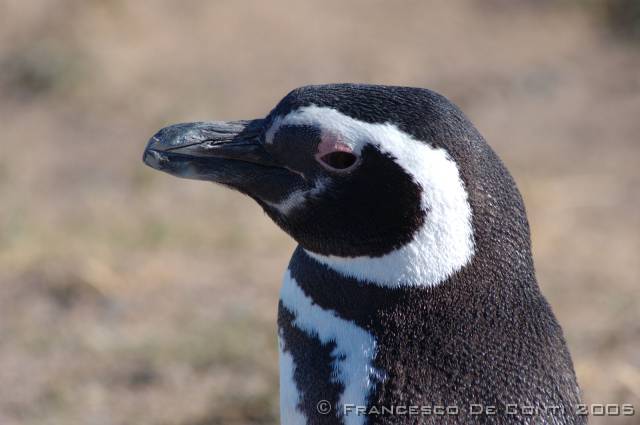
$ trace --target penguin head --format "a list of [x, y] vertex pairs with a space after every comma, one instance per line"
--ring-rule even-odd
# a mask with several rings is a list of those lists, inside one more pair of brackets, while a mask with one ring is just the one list
[[487, 155], [483, 139], [458, 108], [441, 95], [425, 89], [351, 84], [301, 87], [283, 98], [266, 118], [247, 121], [178, 124], [160, 130], [148, 143], [144, 156], [145, 163], [154, 168], [182, 177], [214, 181], [243, 192], [257, 201], [274, 221], [312, 255], [324, 258], [382, 258], [405, 247], [404, 256], [410, 258], [413, 251], [431, 251], [431, 256], [445, 259], [429, 265], [442, 276], [468, 262], [474, 252], [474, 238], [471, 193], [480, 180], [475, 174], [484, 167]]

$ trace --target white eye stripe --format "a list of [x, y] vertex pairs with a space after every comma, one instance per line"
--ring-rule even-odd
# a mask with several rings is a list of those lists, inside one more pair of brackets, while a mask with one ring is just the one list
[[345, 275], [383, 286], [435, 286], [469, 263], [475, 252], [475, 247], [471, 219], [472, 213], [465, 187], [456, 164], [444, 149], [435, 148], [408, 135], [391, 123], [373, 124], [359, 121], [345, 115], [334, 109], [311, 105], [296, 110], [283, 117], [278, 117], [267, 133], [267, 138], [272, 137], [281, 125], [310, 125], [319, 128], [322, 134], [339, 135], [340, 142], [348, 146], [358, 155], [367, 143], [376, 146], [381, 152], [389, 154], [423, 188], [422, 207], [427, 214], [424, 224], [409, 243], [381, 257], [346, 257], [326, 256], [308, 252], [311, 257]]

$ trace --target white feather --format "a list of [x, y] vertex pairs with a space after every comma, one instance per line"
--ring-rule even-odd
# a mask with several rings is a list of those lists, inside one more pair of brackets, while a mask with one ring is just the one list
[[[334, 311], [322, 309], [311, 298], [307, 297], [288, 270], [285, 274], [281, 294], [281, 300], [284, 306], [294, 314], [295, 318], [292, 325], [312, 336], [316, 337], [324, 344], [335, 342], [336, 346], [332, 353], [335, 378], [344, 385], [344, 390], [339, 399], [338, 408], [341, 413], [344, 404], [366, 405], [367, 397], [373, 388], [377, 379], [381, 379], [381, 374], [373, 368], [372, 363], [376, 349], [376, 342], [372, 334], [359, 327], [351, 321], [340, 318]], [[292, 394], [289, 378], [294, 372], [282, 369], [294, 367], [286, 356], [283, 362], [281, 351], [281, 381], [284, 373], [285, 388], [281, 388], [281, 410], [291, 409], [292, 401], [296, 399]], [[354, 414], [345, 416], [345, 425], [361, 425], [364, 421], [364, 416]], [[297, 412], [281, 412], [283, 425], [297, 424], [297, 422], [285, 422], [283, 418], [298, 418]], [[283, 399], [286, 405], [282, 405]]]
[[[444, 149], [433, 147], [414, 138], [390, 123], [380, 124], [365, 123], [347, 116], [334, 109], [312, 105], [300, 108], [282, 117], [277, 117], [267, 133], [267, 142], [272, 144], [274, 135], [282, 125], [312, 125], [320, 128], [322, 133], [336, 137], [359, 154], [367, 143], [374, 145], [381, 151], [390, 154], [395, 160], [422, 188], [422, 208], [426, 213], [425, 223], [409, 243], [381, 257], [348, 257], [326, 256], [307, 251], [312, 258], [347, 276], [386, 287], [411, 286], [434, 286], [445, 280], [468, 263], [474, 254], [474, 246], [471, 208], [468, 202], [468, 197], [457, 166]], [[315, 194], [321, 191], [321, 186]]]
[[281, 425], [306, 425], [306, 419], [304, 415], [298, 407], [300, 400], [300, 394], [294, 380], [295, 366], [293, 357], [290, 353], [283, 350], [283, 344], [282, 336], [280, 336], [279, 345], [280, 389], [280, 403]]
[[314, 182], [312, 187], [307, 190], [302, 190], [300, 189], [292, 191], [286, 198], [278, 202], [274, 202], [264, 201], [269, 205], [279, 210], [283, 214], [287, 214], [293, 210], [302, 206], [308, 198], [319, 194], [326, 188], [326, 181], [322, 179], [319, 179]]

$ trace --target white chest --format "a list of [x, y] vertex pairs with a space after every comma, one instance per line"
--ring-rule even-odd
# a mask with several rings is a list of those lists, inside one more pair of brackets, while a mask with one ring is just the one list
[[[345, 404], [360, 406], [366, 405], [368, 397], [381, 374], [372, 365], [376, 350], [376, 342], [373, 335], [351, 321], [343, 319], [333, 311], [323, 309], [304, 293], [290, 273], [286, 272], [281, 293], [281, 300], [284, 307], [291, 312], [294, 318], [291, 325], [313, 338], [319, 339], [322, 344], [336, 343], [331, 355], [332, 379], [340, 383], [344, 389], [338, 398], [338, 405], [330, 408], [342, 410]], [[294, 377], [297, 368], [296, 357], [289, 351], [283, 349], [286, 345], [281, 331], [280, 334], [280, 368], [281, 424], [286, 425], [298, 425], [307, 423], [307, 415], [314, 412], [305, 412], [299, 408], [304, 389], [299, 387]], [[365, 417], [353, 414], [344, 416], [345, 425], [355, 425], [363, 423]], [[322, 400], [317, 400], [318, 410], [322, 410]]]

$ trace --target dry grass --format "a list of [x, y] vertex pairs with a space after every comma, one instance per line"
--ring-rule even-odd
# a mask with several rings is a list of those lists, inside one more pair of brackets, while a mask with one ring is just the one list
[[[424, 86], [443, 92], [463, 107], [512, 170], [524, 194], [530, 217], [539, 282], [565, 328], [586, 402], [640, 403], [640, 213], [638, 158], [640, 151], [640, 53], [632, 44], [619, 44], [587, 17], [585, 8], [538, 6], [526, 1], [442, 2], [231, 2], [17, 1], [0, 1], [0, 120], [3, 136], [0, 168], [0, 424], [151, 424], [155, 425], [270, 424], [277, 423], [277, 358], [274, 325], [279, 279], [294, 245], [249, 200], [204, 183], [178, 180], [144, 168], [139, 158], [146, 139], [161, 125], [184, 120], [262, 117], [288, 90], [308, 83], [352, 81]], [[635, 419], [593, 418], [592, 423], [636, 423]]]

